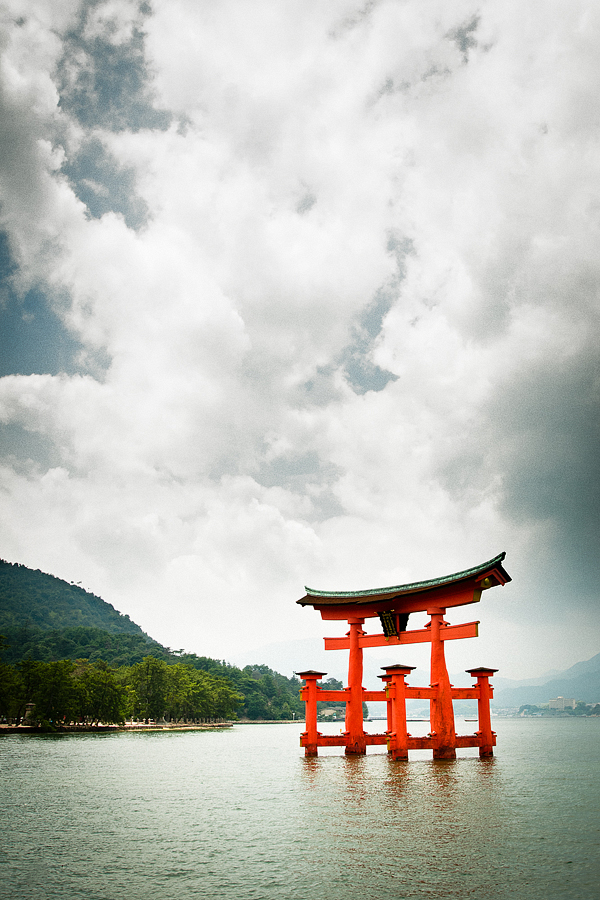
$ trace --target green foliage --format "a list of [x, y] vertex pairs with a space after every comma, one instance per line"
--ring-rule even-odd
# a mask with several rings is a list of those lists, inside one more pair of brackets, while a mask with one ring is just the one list
[[[25, 704], [31, 697], [31, 689], [22, 688], [27, 696], [17, 702], [18, 691], [12, 685], [14, 663], [23, 672], [38, 671], [33, 663], [52, 663], [66, 660], [77, 661], [76, 677], [88, 681], [90, 691], [93, 679], [102, 679], [88, 668], [84, 674], [80, 661], [85, 660], [95, 673], [103, 671], [102, 667], [113, 667], [129, 699], [123, 708], [116, 702], [100, 720], [121, 721], [124, 708], [143, 718], [155, 718], [166, 714], [173, 718], [227, 718], [239, 713], [243, 718], [292, 720], [303, 718], [304, 706], [299, 695], [301, 684], [297, 678], [287, 678], [265, 666], [249, 666], [242, 670], [225, 662], [191, 654], [179, 654], [137, 635], [110, 634], [94, 628], [77, 628], [57, 631], [26, 630], [25, 640], [21, 629], [10, 631], [4, 646], [4, 657], [13, 665], [0, 668], [0, 715], [13, 718], [24, 714]], [[79, 708], [86, 709], [85, 717], [97, 720], [93, 707], [82, 706], [80, 701]]]
[[123, 723], [129, 708], [129, 693], [126, 684], [120, 683], [117, 672], [109, 667], [103, 660], [93, 664], [86, 660], [78, 660], [73, 671], [73, 676], [77, 691], [76, 720], [97, 724], [101, 722], [106, 723]]
[[6, 634], [6, 630], [26, 626], [35, 629], [48, 629], [55, 630], [85, 626], [99, 628], [110, 633], [124, 633], [144, 636], [140, 627], [100, 598], [78, 586], [37, 570], [0, 560], [0, 631]]
[[157, 719], [163, 716], [166, 703], [166, 699], [168, 679], [167, 673], [168, 665], [163, 661], [147, 656], [144, 660], [131, 668], [129, 682], [134, 694], [134, 713], [146, 719], [150, 718]]
[[170, 665], [153, 657], [147, 657], [132, 667], [111, 668], [104, 661], [68, 660], [49, 662], [27, 659], [14, 666], [1, 663], [0, 716], [19, 720], [24, 717], [27, 703], [34, 703], [34, 720], [47, 728], [70, 722], [101, 723], [122, 723], [128, 715], [146, 719], [201, 719], [208, 720], [233, 718], [244, 699], [226, 678], [210, 674], [181, 663]]
[[244, 702], [240, 712], [241, 717], [253, 720], [262, 719], [287, 720], [304, 718], [304, 705], [299, 694], [301, 683], [297, 677], [288, 678], [264, 665], [247, 666], [242, 670], [225, 662], [203, 657], [199, 657], [194, 654], [184, 654], [179, 657], [182, 662], [209, 673], [227, 678], [244, 698]]
[[35, 705], [35, 715], [39, 722], [55, 724], [64, 720], [70, 721], [76, 717], [78, 703], [77, 688], [75, 681], [72, 677], [75, 663], [69, 659], [48, 663], [42, 663], [38, 662], [35, 666], [35, 687], [30, 699]]
[[27, 659], [14, 666], [2, 664], [2, 684], [6, 687], [1, 696], [2, 700], [1, 716], [20, 720], [25, 714], [26, 704], [33, 703], [35, 720], [40, 723], [55, 726], [63, 722], [93, 722], [116, 723], [124, 721], [127, 702], [127, 692], [117, 680], [115, 671], [102, 662], [92, 664], [85, 660], [64, 660], [49, 662]]
[[24, 696], [24, 692], [21, 675], [14, 666], [8, 665], [0, 661], [0, 719], [16, 718], [20, 718], [24, 712], [26, 700]]
[[0, 560], [0, 628], [6, 639], [1, 649], [4, 663], [0, 673], [0, 715], [19, 718], [35, 694], [46, 719], [52, 721], [71, 716], [97, 721], [121, 721], [127, 711], [148, 719], [166, 715], [176, 718], [226, 718], [238, 713], [246, 719], [302, 719], [305, 709], [299, 695], [301, 684], [297, 677], [287, 678], [264, 665], [248, 666], [242, 670], [223, 661], [167, 649], [147, 636], [135, 623], [98, 597], [53, 576]]
[[103, 660], [114, 666], [133, 665], [150, 655], [169, 662], [175, 658], [168, 649], [153, 641], [143, 634], [127, 634], [111, 633], [95, 627], [77, 627], [58, 630], [46, 630], [24, 626], [4, 630], [6, 641], [3, 657], [6, 662], [15, 663], [27, 657], [48, 662], [66, 658], [74, 660], [86, 658], [92, 661]]
[[247, 666], [243, 669], [239, 683], [239, 689], [245, 698], [245, 705], [243, 713], [250, 719], [290, 720], [294, 718], [301, 719], [304, 714], [304, 704], [300, 698], [301, 681], [295, 677], [288, 678], [264, 665]]
[[586, 703], [582, 701], [578, 701], [574, 710], [570, 710], [570, 714], [578, 716], [585, 715], [589, 715], [590, 711], [590, 707]]
[[235, 716], [244, 699], [242, 695], [236, 691], [231, 682], [226, 678], [195, 669], [190, 666], [179, 663], [168, 667], [167, 676], [166, 714], [171, 718], [202, 718], [206, 719], [223, 718], [230, 718]]

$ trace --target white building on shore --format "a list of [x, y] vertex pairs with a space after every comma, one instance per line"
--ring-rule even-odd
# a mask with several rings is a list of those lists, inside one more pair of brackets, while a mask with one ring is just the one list
[[566, 698], [560, 696], [556, 698], [549, 701], [549, 709], [561, 710], [570, 709], [576, 709], [576, 699]]

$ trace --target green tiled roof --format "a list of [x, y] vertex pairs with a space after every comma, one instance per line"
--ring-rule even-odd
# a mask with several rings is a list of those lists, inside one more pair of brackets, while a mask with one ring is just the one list
[[[483, 573], [501, 564], [507, 554], [503, 552], [494, 558], [477, 566], [460, 572], [430, 580], [401, 585], [357, 591], [346, 591], [338, 592], [317, 590], [304, 586], [308, 597], [314, 597], [344, 599], [377, 596], [388, 594], [414, 592], [428, 589], [458, 581]], [[507, 582], [512, 579], [504, 572]]]

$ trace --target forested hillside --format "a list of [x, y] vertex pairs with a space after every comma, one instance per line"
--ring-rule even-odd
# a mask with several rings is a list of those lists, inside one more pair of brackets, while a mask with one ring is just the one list
[[144, 635], [143, 630], [127, 616], [120, 613], [109, 603], [78, 586], [37, 570], [0, 560], [0, 633], [21, 626], [28, 626], [33, 629], [52, 630], [85, 626], [97, 628], [110, 633]]
[[133, 665], [150, 656], [167, 661], [174, 661], [171, 651], [151, 639], [142, 633], [134, 634], [111, 633], [100, 628], [79, 626], [80, 627], [48, 630], [23, 626], [1, 629], [5, 641], [3, 656], [5, 662], [16, 663], [25, 658], [49, 662], [67, 658], [73, 660], [84, 658], [94, 661], [102, 660], [114, 666]]
[[[296, 677], [288, 678], [263, 665], [247, 666], [242, 670], [225, 662], [189, 653], [175, 652], [153, 640], [137, 625], [100, 598], [62, 580], [24, 566], [0, 561], [0, 642], [2, 662], [2, 678], [9, 691], [0, 689], [0, 716], [19, 718], [26, 702], [36, 702], [43, 709], [47, 691], [64, 697], [64, 715], [76, 714], [77, 702], [82, 710], [82, 682], [129, 685], [132, 672], [153, 671], [158, 687], [152, 703], [152, 715], [159, 709], [168, 714], [205, 715], [207, 709], [223, 709], [224, 683], [236, 695], [235, 703], [226, 702], [227, 712], [218, 715], [237, 715], [251, 719], [290, 719], [303, 717], [304, 706], [299, 696], [300, 682]], [[139, 693], [128, 688], [128, 701], [114, 708], [125, 711], [148, 709], [135, 700]], [[116, 696], [120, 691], [106, 687]]]

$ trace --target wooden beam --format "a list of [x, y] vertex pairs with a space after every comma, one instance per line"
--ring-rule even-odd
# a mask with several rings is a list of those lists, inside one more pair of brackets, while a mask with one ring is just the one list
[[456, 688], [452, 687], [452, 696], [453, 700], [475, 699], [479, 699], [480, 695], [479, 687], [469, 688]]
[[[399, 636], [386, 638], [385, 634], [363, 635], [359, 638], [359, 646], [364, 649], [370, 647], [388, 647], [407, 644], [411, 644], [431, 641], [431, 628], [420, 629], [402, 632]], [[456, 625], [443, 626], [440, 630], [440, 640], [448, 640], [478, 637], [478, 621]], [[324, 638], [325, 650], [341, 650], [350, 648], [349, 638], [346, 636], [338, 638]]]
[[344, 702], [348, 701], [348, 690], [346, 689], [339, 691], [322, 689], [317, 687], [317, 701]]
[[385, 691], [380, 691], [374, 690], [372, 691], [363, 689], [363, 701], [387, 701], [387, 696]]

